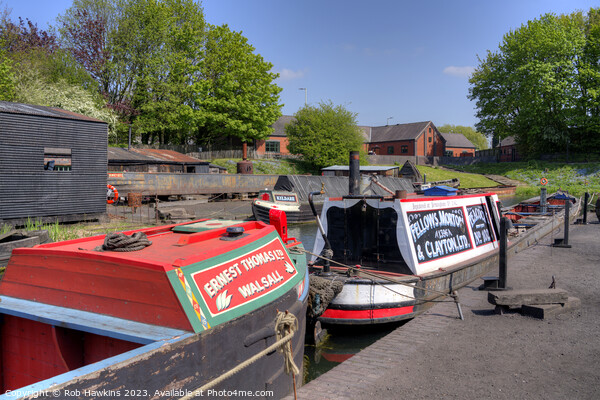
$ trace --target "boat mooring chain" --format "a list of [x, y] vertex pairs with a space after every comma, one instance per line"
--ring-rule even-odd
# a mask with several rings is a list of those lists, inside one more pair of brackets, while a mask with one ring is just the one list
[[[419, 288], [409, 283], [403, 282], [381, 275], [360, 269], [360, 273], [367, 276], [366, 278], [392, 292], [401, 296], [407, 297], [421, 303], [436, 302], [449, 302], [446, 300], [430, 300], [420, 299], [404, 294], [398, 292], [388, 287], [381, 283], [376, 281], [373, 277], [380, 279], [386, 280], [392, 283], [403, 285], [415, 289], [438, 294], [442, 296], [453, 298], [452, 302], [456, 302], [456, 299], [452, 293], [447, 293], [428, 288]], [[298, 250], [338, 265], [348, 269], [348, 272], [359, 270], [356, 268], [325, 257], [317, 255], [303, 248], [295, 247]], [[415, 275], [401, 274], [399, 275], [418, 278], [421, 281], [421, 277]]]

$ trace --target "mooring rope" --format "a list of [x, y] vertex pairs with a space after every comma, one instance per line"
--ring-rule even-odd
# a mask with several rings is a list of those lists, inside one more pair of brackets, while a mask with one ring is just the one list
[[148, 239], [144, 232], [135, 232], [133, 235], [129, 236], [123, 233], [111, 233], [106, 235], [105, 238], [104, 244], [95, 248], [94, 251], [106, 251], [127, 252], [140, 250], [152, 244]]
[[[432, 300], [420, 299], [404, 294], [398, 292], [390, 288], [370, 277], [369, 275], [376, 278], [386, 280], [391, 283], [403, 285], [418, 290], [435, 293], [442, 296], [453, 297], [451, 293], [447, 293], [428, 288], [417, 287], [409, 283], [399, 281], [379, 274], [360, 269], [358, 271], [362, 274], [367, 276], [366, 278], [388, 290], [394, 293], [414, 300], [422, 303], [433, 302], [448, 302], [445, 300]], [[357, 271], [357, 268], [315, 254], [305, 249], [297, 248], [298, 250], [314, 256], [341, 266], [346, 268], [350, 271]], [[402, 276], [414, 277], [420, 280], [422, 278], [416, 275], [400, 274]]]
[[[293, 355], [291, 345], [291, 340], [298, 329], [298, 321], [294, 314], [287, 312], [278, 312], [276, 319], [275, 330], [277, 341], [273, 344], [250, 358], [244, 361], [228, 371], [197, 389], [188, 393], [186, 396], [180, 398], [180, 400], [188, 400], [196, 397], [196, 393], [201, 393], [209, 389], [214, 387], [257, 361], [261, 358], [274, 351], [278, 350], [282, 352], [284, 356], [284, 364], [286, 373], [293, 372], [294, 386], [295, 388], [295, 375], [299, 373], [299, 369], [295, 364], [293, 360]], [[284, 334], [287, 329], [288, 333]]]

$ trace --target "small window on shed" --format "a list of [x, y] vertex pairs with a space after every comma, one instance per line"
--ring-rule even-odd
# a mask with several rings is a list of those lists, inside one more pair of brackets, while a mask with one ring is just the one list
[[408, 153], [408, 145], [402, 145], [401, 148], [401, 153]]
[[72, 170], [72, 158], [71, 149], [67, 148], [44, 148], [44, 170], [53, 171], [66, 172]]
[[394, 154], [394, 147], [392, 146], [388, 146], [387, 149], [387, 154]]
[[428, 137], [428, 142], [432, 142], [432, 137]]

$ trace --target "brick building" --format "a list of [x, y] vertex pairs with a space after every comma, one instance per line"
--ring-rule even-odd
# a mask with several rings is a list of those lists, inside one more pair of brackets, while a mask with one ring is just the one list
[[500, 152], [499, 159], [500, 162], [515, 161], [519, 161], [520, 157], [517, 150], [517, 145], [514, 136], [509, 136], [501, 141], [498, 147]]
[[444, 156], [445, 140], [435, 126], [431, 121], [402, 124], [390, 125], [371, 128], [371, 137], [368, 146], [369, 153], [377, 155], [425, 156]]
[[[359, 126], [364, 142], [364, 150], [376, 155], [415, 156], [442, 156], [447, 155], [451, 152], [452, 156], [473, 155], [476, 147], [465, 137], [461, 134], [442, 134], [431, 121], [373, 127]], [[256, 141], [255, 148], [257, 155], [269, 154], [274, 155], [286, 155], [290, 154], [287, 147], [288, 142], [284, 127], [294, 120], [294, 116], [281, 116], [273, 126], [274, 130], [273, 134], [265, 140]]]
[[285, 126], [295, 119], [295, 117], [283, 115], [271, 126], [274, 128], [274, 132], [265, 140], [259, 140], [255, 142], [255, 149], [256, 153], [262, 155], [266, 154], [275, 155], [289, 155], [288, 146], [288, 140], [285, 131]]
[[476, 148], [463, 134], [457, 133], [440, 133], [444, 138], [446, 142], [445, 149], [445, 156], [451, 157], [455, 157], [474, 156]]

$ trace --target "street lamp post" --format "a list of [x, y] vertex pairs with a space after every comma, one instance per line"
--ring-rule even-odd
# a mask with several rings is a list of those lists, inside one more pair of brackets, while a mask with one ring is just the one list
[[307, 88], [299, 88], [299, 90], [304, 90], [305, 92], [305, 107], [307, 104]]

